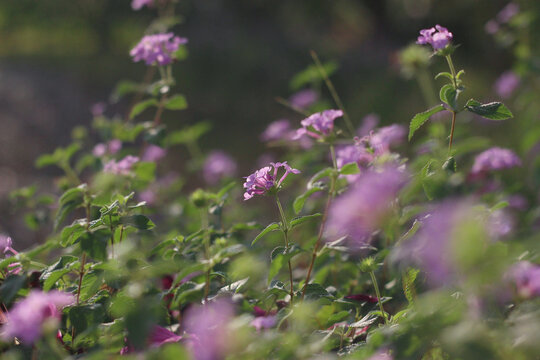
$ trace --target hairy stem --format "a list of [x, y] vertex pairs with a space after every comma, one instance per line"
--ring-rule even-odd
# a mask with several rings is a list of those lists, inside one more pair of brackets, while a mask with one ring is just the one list
[[[289, 224], [287, 220], [280, 201], [278, 196], [276, 194], [276, 203], [278, 207], [282, 223], [282, 229], [284, 236], [286, 251], [287, 254], [289, 250], [289, 240], [288, 238]], [[294, 293], [293, 282], [292, 267], [290, 259], [288, 261], [289, 276], [290, 284], [290, 288], [291, 306], [293, 303]]]

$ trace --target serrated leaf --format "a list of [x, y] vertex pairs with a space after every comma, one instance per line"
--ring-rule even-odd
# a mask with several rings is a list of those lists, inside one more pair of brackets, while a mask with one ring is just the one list
[[120, 223], [130, 226], [134, 227], [140, 230], [149, 230], [155, 227], [155, 225], [149, 218], [144, 215], [140, 214], [135, 214], [137, 215], [132, 215], [124, 216], [120, 217]]
[[416, 292], [415, 288], [414, 283], [419, 272], [419, 269], [409, 268], [405, 273], [402, 279], [403, 287], [403, 289], [405, 296], [410, 304], [413, 304], [414, 300], [416, 296]]
[[129, 118], [132, 119], [143, 112], [143, 111], [152, 106], [157, 106], [159, 102], [155, 99], [151, 98], [140, 102], [133, 106], [132, 110], [131, 110]]
[[311, 283], [306, 285], [305, 294], [304, 300], [318, 300], [322, 298], [330, 298], [332, 297], [325, 288], [320, 285], [320, 284], [315, 283]]
[[313, 194], [317, 192], [322, 191], [326, 188], [318, 186], [317, 186], [315, 186], [309, 189], [301, 195], [296, 198], [293, 203], [293, 208], [296, 214], [298, 214], [303, 208], [306, 200]]
[[440, 104], [424, 112], [416, 114], [413, 118], [410, 123], [409, 135], [408, 137], [409, 141], [411, 140], [414, 134], [430, 117], [439, 112], [445, 110], [444, 105]]
[[178, 95], [174, 95], [170, 98], [169, 98], [165, 104], [165, 108], [169, 110], [182, 110], [187, 108], [188, 106], [187, 101], [183, 95], [176, 94]]
[[458, 94], [456, 90], [453, 86], [454, 85], [446, 84], [440, 90], [439, 96], [440, 96], [441, 101], [442, 101], [448, 105], [453, 109], [455, 110], [456, 108], [456, 102]]
[[361, 171], [360, 170], [357, 163], [355, 162], [351, 162], [353, 163], [348, 163], [342, 166], [339, 172], [342, 175], [352, 175], [357, 174]]
[[321, 216], [321, 214], [319, 213], [315, 213], [317, 214], [314, 214], [303, 216], [298, 217], [291, 220], [290, 224], [290, 228], [292, 229], [301, 224], [305, 222], [316, 218]]
[[471, 112], [490, 120], [503, 120], [514, 117], [513, 116], [512, 112], [503, 104], [499, 102], [494, 102], [483, 104], [471, 98], [466, 105], [466, 109]]
[[280, 229], [280, 222], [275, 222], [270, 224], [258, 234], [252, 242], [251, 245], [252, 246], [261, 238], [265, 235], [271, 232], [276, 231]]

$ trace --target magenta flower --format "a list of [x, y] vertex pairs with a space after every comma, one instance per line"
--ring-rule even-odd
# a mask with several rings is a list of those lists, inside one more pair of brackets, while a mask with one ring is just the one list
[[524, 298], [540, 297], [540, 266], [536, 264], [533, 264], [527, 261], [520, 261], [511, 267], [508, 273], [509, 278], [512, 279], [515, 284], [518, 294]]
[[270, 123], [263, 133], [261, 135], [261, 140], [266, 142], [273, 141], [286, 140], [290, 139], [291, 130], [291, 126], [289, 120], [285, 119], [281, 119]]
[[230, 335], [230, 331], [227, 329], [230, 321], [234, 315], [234, 309], [230, 302], [226, 300], [218, 300], [218, 301], [189, 309], [185, 317], [185, 329], [192, 340], [189, 344], [190, 349], [195, 360], [215, 360], [225, 358], [227, 352], [234, 338]]
[[187, 39], [176, 36], [172, 33], [161, 33], [163, 34], [148, 35], [143, 37], [140, 41], [130, 52], [134, 62], [145, 61], [146, 65], [158, 65], [163, 66], [172, 63], [174, 58], [174, 54], [178, 49], [180, 45], [187, 43]]
[[435, 51], [440, 50], [444, 48], [449, 44], [453, 37], [453, 34], [443, 27], [439, 25], [435, 25], [437, 26], [427, 29], [420, 30], [420, 35], [417, 40], [417, 44], [430, 44]]
[[[270, 166], [263, 167], [247, 177], [243, 187], [247, 190], [244, 194], [244, 200], [250, 199], [255, 195], [263, 195], [272, 190], [278, 190], [282, 183], [290, 173], [299, 175], [300, 171], [291, 167], [285, 162], [278, 162], [276, 163], [271, 163]], [[285, 172], [277, 182], [277, 175], [278, 171], [282, 166], [285, 170]]]
[[98, 102], [98, 103], [93, 104], [90, 109], [90, 111], [93, 117], [98, 117], [103, 115], [105, 111], [106, 107], [106, 103], [102, 102]]
[[399, 190], [407, 183], [407, 174], [395, 168], [387, 167], [380, 172], [370, 171], [364, 173], [348, 191], [337, 198], [332, 204], [329, 211], [325, 236], [328, 241], [332, 241], [344, 236], [348, 236], [351, 249], [361, 248], [370, 241], [372, 233], [378, 229], [383, 223], [398, 195]]
[[129, 155], [117, 162], [116, 160], [111, 160], [104, 165], [104, 172], [113, 174], [118, 175], [130, 175], [133, 165], [139, 161], [139, 158], [134, 156]]
[[203, 176], [206, 183], [213, 185], [218, 184], [221, 179], [226, 178], [232, 177], [236, 174], [237, 168], [237, 163], [230, 155], [223, 151], [212, 151], [207, 157], [203, 166]]
[[261, 331], [263, 329], [267, 329], [271, 328], [275, 326], [277, 322], [277, 318], [276, 315], [270, 315], [266, 316], [259, 316], [252, 320], [250, 324], [257, 330], [257, 332]]
[[301, 121], [302, 128], [298, 129], [294, 135], [294, 139], [298, 139], [304, 135], [307, 135], [316, 139], [320, 139], [331, 134], [334, 128], [334, 122], [336, 118], [343, 116], [343, 112], [340, 110], [325, 110], [325, 111], [318, 113], [313, 114], [307, 118]]
[[486, 173], [492, 171], [510, 168], [521, 165], [521, 160], [513, 151], [497, 147], [493, 147], [477, 155], [474, 161], [471, 172], [472, 175], [477, 175]]
[[166, 150], [156, 145], [150, 144], [152, 145], [147, 146], [142, 156], [141, 160], [147, 162], [156, 162], [166, 156], [167, 152]]
[[[360, 169], [365, 169], [375, 158], [374, 154], [366, 148], [364, 144], [358, 144], [354, 145], [349, 145], [341, 147], [336, 150], [336, 163], [338, 168], [341, 169], [345, 165], [351, 163], [356, 163]], [[345, 176], [349, 183], [355, 182], [359, 178], [360, 174], [355, 174], [353, 175], [345, 175]]]
[[406, 129], [402, 125], [395, 124], [380, 128], [371, 134], [369, 140], [370, 144], [373, 149], [375, 154], [379, 155], [391, 152], [389, 147], [400, 144], [405, 138], [406, 134]]
[[520, 9], [519, 5], [515, 3], [511, 2], [502, 9], [497, 15], [497, 20], [502, 24], [509, 22], [511, 19], [519, 13]]
[[183, 337], [176, 334], [161, 326], [155, 325], [152, 329], [150, 334], [149, 339], [150, 346], [158, 347], [163, 345], [163, 344], [180, 341]]
[[51, 321], [57, 324], [60, 318], [59, 308], [72, 304], [75, 298], [70, 294], [65, 293], [58, 291], [51, 291], [46, 293], [38, 290], [32, 290], [26, 298], [16, 304], [8, 314], [7, 319], [7, 323], [2, 327], [3, 331], [1, 335], [5, 341], [11, 341], [14, 336], [26, 343], [31, 345], [41, 336], [43, 325], [46, 321]]
[[500, 77], [496, 81], [494, 85], [494, 89], [499, 96], [504, 99], [511, 97], [514, 92], [520, 85], [520, 80], [519, 76], [512, 71], [507, 71], [500, 75]]
[[298, 92], [292, 95], [289, 99], [289, 101], [292, 106], [304, 109], [308, 108], [315, 103], [318, 99], [318, 93], [311, 89], [306, 89]]
[[94, 156], [99, 157], [103, 156], [106, 154], [114, 155], [115, 154], [122, 148], [122, 144], [121, 140], [115, 139], [113, 139], [106, 144], [102, 143], [96, 144], [96, 146], [94, 147], [92, 152]]
[[[19, 254], [12, 246], [12, 241], [11, 237], [0, 234], [0, 253], [4, 254], [6, 258], [13, 256]], [[19, 262], [15, 262], [8, 265], [8, 274], [17, 275], [22, 271], [22, 264]]]
[[133, 10], [139, 10], [143, 7], [145, 6], [149, 7], [153, 6], [154, 2], [154, 0], [132, 0], [131, 6]]

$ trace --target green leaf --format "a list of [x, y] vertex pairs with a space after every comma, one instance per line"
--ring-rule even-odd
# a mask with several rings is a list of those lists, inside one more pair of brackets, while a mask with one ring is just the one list
[[293, 208], [296, 214], [298, 214], [303, 208], [306, 200], [313, 194], [320, 191], [322, 191], [326, 188], [319, 186], [314, 186], [309, 189], [301, 195], [296, 198], [293, 203]]
[[340, 174], [343, 175], [352, 175], [357, 174], [361, 171], [360, 170], [357, 163], [355, 162], [351, 162], [353, 163], [350, 163], [343, 165], [339, 171]]
[[435, 79], [437, 79], [441, 77], [444, 77], [450, 80], [451, 81], [453, 81], [453, 77], [452, 77], [451, 73], [447, 72], [442, 72], [438, 73], [435, 77]]
[[65, 275], [71, 271], [71, 265], [78, 261], [77, 257], [69, 255], [64, 255], [54, 264], [45, 269], [42, 273], [39, 279], [40, 281], [44, 281], [43, 290], [47, 291], [51, 289], [61, 277]]
[[104, 229], [93, 232], [86, 232], [80, 237], [80, 241], [81, 249], [87, 253], [91, 258], [101, 261], [105, 261], [107, 258], [107, 245], [110, 238], [110, 231], [105, 229]]
[[454, 110], [456, 109], [456, 102], [458, 94], [456, 90], [453, 86], [454, 85], [446, 84], [440, 90], [439, 96], [440, 96], [441, 101], [442, 101], [448, 105]]
[[70, 159], [76, 152], [80, 150], [80, 146], [78, 143], [74, 143], [65, 148], [58, 148], [51, 154], [46, 154], [39, 157], [36, 161], [36, 167], [40, 168], [48, 166], [55, 165], [62, 167], [63, 165], [68, 164]]
[[319, 171], [314, 175], [311, 178], [308, 182], [308, 188], [314, 187], [314, 183], [321, 179], [322, 179], [329, 176], [335, 171], [333, 168], [329, 167]]
[[258, 234], [252, 242], [251, 245], [252, 246], [261, 238], [265, 235], [270, 232], [276, 231], [280, 229], [280, 222], [274, 222], [270, 224]]
[[169, 146], [180, 144], [185, 144], [197, 141], [200, 137], [206, 133], [211, 130], [211, 125], [207, 122], [200, 122], [192, 126], [185, 128], [181, 130], [171, 132], [167, 138], [166, 144]]
[[54, 226], [56, 229], [60, 223], [64, 220], [66, 216], [78, 207], [83, 206], [84, 200], [84, 195], [86, 191], [87, 185], [83, 184], [77, 187], [67, 190], [61, 197], [59, 201], [60, 206], [57, 213]]
[[152, 106], [157, 106], [159, 102], [155, 99], [151, 98], [140, 102], [134, 105], [132, 109], [129, 117], [132, 119], [143, 112], [143, 111]]
[[136, 92], [143, 91], [143, 87], [139, 84], [133, 81], [129, 80], [124, 80], [119, 82], [118, 82], [113, 92], [110, 97], [112, 102], [117, 102], [125, 95]]
[[[316, 65], [311, 65], [304, 70], [294, 75], [290, 82], [290, 88], [293, 90], [298, 90], [304, 86], [313, 83], [314, 81], [318, 81], [322, 80], [320, 72]], [[323, 64], [323, 68], [326, 73], [329, 77], [337, 70], [338, 66], [335, 62], [328, 62]]]
[[320, 284], [315, 283], [311, 283], [306, 285], [305, 295], [304, 299], [307, 300], [318, 300], [322, 298], [332, 298], [332, 297], [325, 288], [320, 285]]
[[0, 298], [3, 303], [8, 304], [13, 300], [20, 289], [25, 285], [26, 281], [26, 276], [18, 275], [10, 275], [5, 279], [0, 287]]
[[495, 102], [483, 104], [471, 98], [466, 105], [466, 109], [471, 112], [481, 116], [487, 119], [494, 120], [503, 120], [514, 117], [513, 116], [512, 112], [503, 104], [499, 102]]
[[84, 224], [86, 223], [86, 219], [81, 219], [73, 221], [72, 225], [64, 227], [62, 230], [60, 240], [60, 245], [64, 247], [73, 245], [86, 230]]
[[188, 106], [187, 102], [184, 96], [182, 95], [177, 94], [168, 99], [165, 105], [165, 108], [169, 110], [183, 110], [187, 108]]
[[301, 224], [305, 222], [321, 216], [320, 212], [315, 214], [307, 215], [298, 217], [293, 219], [290, 224], [290, 228], [292, 229]]
[[411, 140], [415, 132], [433, 115], [441, 111], [445, 110], [444, 105], [440, 104], [424, 112], [416, 114], [413, 118], [410, 123], [410, 127], [408, 139]]
[[149, 230], [155, 227], [155, 225], [149, 218], [144, 215], [138, 214], [134, 215], [124, 216], [120, 217], [120, 223], [130, 226], [134, 227], [140, 230]]
[[92, 328], [96, 328], [103, 322], [105, 315], [105, 310], [101, 304], [97, 303], [96, 304], [75, 306], [69, 308], [68, 317], [71, 322], [73, 326], [77, 331], [77, 333], [81, 333], [87, 329]]
[[269, 271], [268, 277], [268, 281], [271, 281], [288, 262], [291, 258], [304, 251], [300, 247], [295, 244], [291, 245], [288, 250], [284, 246], [279, 246], [273, 249], [271, 253], [271, 265]]
[[416, 279], [419, 272], [419, 269], [409, 268], [405, 273], [402, 279], [404, 293], [409, 303], [409, 304], [413, 304], [416, 293], [414, 282]]
[[509, 205], [508, 201], [500, 201], [492, 207], [491, 207], [490, 211], [492, 212], [495, 211], [508, 207]]

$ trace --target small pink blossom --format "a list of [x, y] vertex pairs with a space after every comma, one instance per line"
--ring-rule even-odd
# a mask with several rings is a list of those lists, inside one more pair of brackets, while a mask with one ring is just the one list
[[133, 165], [139, 161], [139, 158], [134, 156], [129, 155], [117, 162], [116, 160], [111, 160], [105, 164], [103, 171], [107, 173], [118, 175], [130, 175]]
[[325, 111], [318, 113], [313, 114], [307, 118], [301, 121], [302, 128], [298, 129], [295, 134], [294, 139], [298, 139], [303, 136], [306, 135], [316, 139], [320, 139], [329, 135], [333, 132], [335, 119], [343, 116], [343, 111], [339, 110], [325, 110]]
[[437, 26], [428, 29], [424, 29], [420, 31], [420, 35], [417, 40], [417, 44], [430, 44], [435, 51], [440, 50], [446, 47], [450, 43], [453, 38], [453, 34], [446, 29], [446, 28], [439, 25], [435, 25]]
[[[299, 175], [300, 171], [291, 167], [285, 162], [278, 162], [276, 163], [272, 163], [268, 166], [264, 167], [247, 177], [243, 186], [247, 190], [244, 194], [244, 200], [250, 199], [255, 195], [263, 195], [272, 189], [278, 189], [287, 176], [291, 173]], [[285, 172], [277, 182], [277, 175], [278, 171], [282, 166], [285, 170]]]

